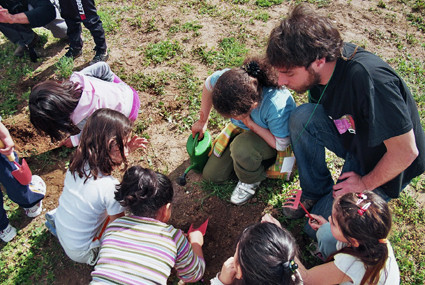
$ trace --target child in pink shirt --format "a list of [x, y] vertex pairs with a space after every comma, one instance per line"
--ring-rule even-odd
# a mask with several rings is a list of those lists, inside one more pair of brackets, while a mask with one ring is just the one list
[[78, 72], [74, 72], [68, 80], [62, 82], [49, 80], [40, 83], [33, 87], [29, 100], [30, 120], [36, 129], [45, 133], [50, 136], [53, 140], [62, 140], [66, 135], [73, 134], [77, 134], [66, 138], [61, 144], [68, 147], [77, 146], [79, 143], [79, 133], [83, 128], [88, 117], [96, 110], [102, 108], [108, 108], [118, 111], [126, 116], [132, 121], [136, 121], [140, 104], [140, 100], [137, 92], [131, 87], [119, 79], [111, 70], [108, 64], [104, 62], [99, 62]]

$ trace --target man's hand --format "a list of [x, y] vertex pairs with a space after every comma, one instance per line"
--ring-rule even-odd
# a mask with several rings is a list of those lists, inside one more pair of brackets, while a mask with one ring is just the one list
[[344, 194], [352, 192], [356, 193], [360, 193], [367, 189], [365, 185], [362, 180], [362, 177], [356, 173], [351, 171], [352, 172], [346, 172], [342, 174], [339, 178], [339, 180], [343, 180], [333, 186], [333, 197], [335, 198]]
[[0, 23], [5, 23], [12, 24], [13, 22], [12, 20], [12, 16], [7, 9], [6, 9], [1, 6], [0, 7]]

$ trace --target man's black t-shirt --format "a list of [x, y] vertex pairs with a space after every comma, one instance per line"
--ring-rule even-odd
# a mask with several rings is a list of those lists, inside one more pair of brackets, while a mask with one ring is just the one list
[[[338, 59], [334, 72], [320, 101], [329, 117], [334, 123], [341, 136], [342, 143], [347, 150], [355, 155], [366, 173], [371, 171], [386, 152], [386, 148], [383, 142], [390, 138], [404, 134], [413, 129], [415, 134], [416, 144], [419, 150], [419, 155], [411, 165], [402, 173], [381, 187], [392, 198], [398, 197], [402, 186], [413, 178], [425, 172], [425, 136], [421, 124], [415, 101], [405, 83], [390, 66], [377, 56], [365, 50], [350, 43], [345, 43], [343, 51], [343, 57]], [[317, 103], [325, 86], [314, 86], [310, 91], [310, 102]]]

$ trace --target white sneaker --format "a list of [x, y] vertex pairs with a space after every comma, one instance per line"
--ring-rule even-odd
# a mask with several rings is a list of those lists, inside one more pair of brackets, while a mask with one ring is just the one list
[[261, 182], [257, 182], [252, 184], [243, 183], [240, 180], [232, 193], [230, 200], [233, 204], [237, 205], [241, 205], [245, 203], [254, 195], [256, 190], [259, 186]]
[[0, 238], [6, 243], [10, 241], [15, 237], [17, 232], [15, 228], [9, 224], [8, 225], [3, 231], [0, 231]]
[[[41, 194], [45, 195], [46, 191], [46, 185], [42, 178], [36, 175], [34, 175], [33, 174], [31, 184], [30, 182], [29, 187], [32, 192]], [[41, 214], [42, 210], [42, 201], [41, 199], [38, 203], [30, 208], [24, 208], [25, 213], [28, 217], [33, 218]]]

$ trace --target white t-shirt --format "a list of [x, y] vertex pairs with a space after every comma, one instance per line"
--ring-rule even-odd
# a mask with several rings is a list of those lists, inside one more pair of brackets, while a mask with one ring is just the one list
[[80, 178], [77, 173], [75, 178], [68, 169], [65, 179], [63, 192], [59, 200], [59, 204], [55, 216], [55, 223], [58, 236], [61, 243], [65, 245], [68, 249], [77, 251], [79, 250], [83, 251], [89, 249], [93, 239], [97, 234], [106, 219], [108, 215], [117, 215], [125, 210], [114, 198], [115, 186], [120, 182], [111, 176], [101, 176], [96, 179], [90, 178], [84, 183], [85, 178]]
[[[366, 271], [365, 268], [364, 263], [357, 258], [349, 254], [339, 253], [334, 256], [334, 263], [338, 268], [340, 270], [350, 277], [353, 282], [347, 282], [341, 284], [343, 285], [353, 284], [356, 285], [360, 283]], [[396, 285], [400, 284], [400, 275], [399, 268], [396, 261], [393, 250], [391, 246], [388, 241], [387, 245], [388, 247], [388, 258], [385, 265], [385, 268], [381, 271], [379, 280], [378, 285]]]

